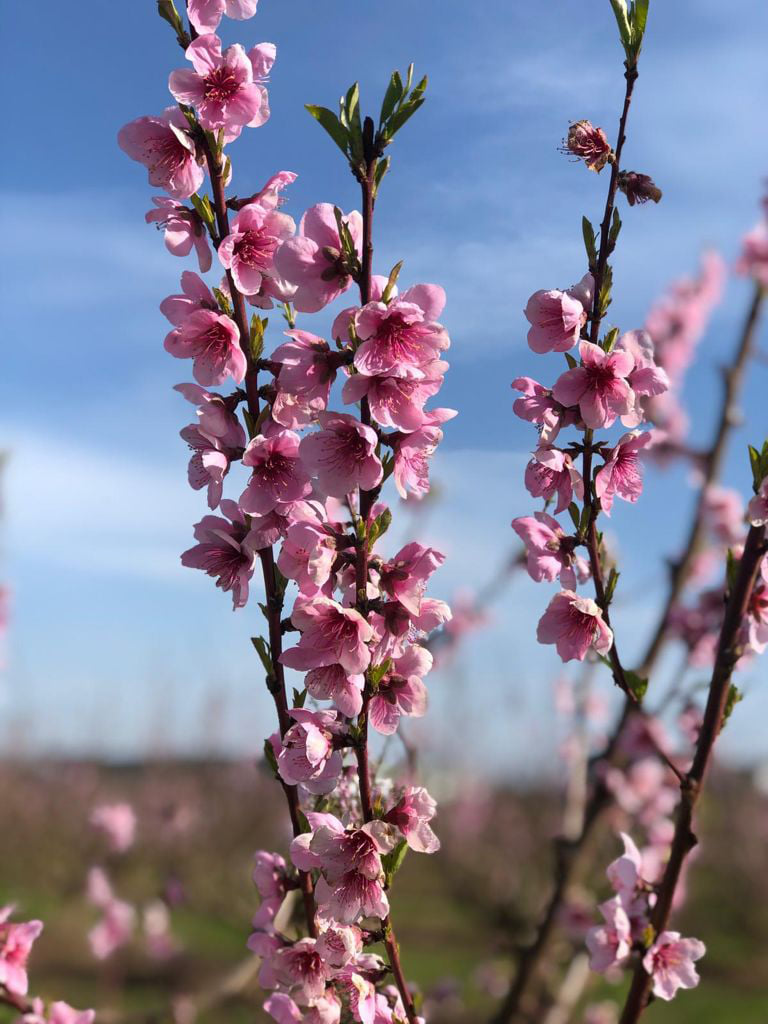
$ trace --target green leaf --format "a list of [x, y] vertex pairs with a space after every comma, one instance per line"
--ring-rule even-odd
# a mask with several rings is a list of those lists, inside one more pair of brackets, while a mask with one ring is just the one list
[[565, 351], [564, 355], [570, 369], [575, 369], [578, 365], [577, 360], [569, 353]]
[[338, 117], [330, 109], [320, 106], [308, 104], [304, 107], [318, 122], [330, 136], [348, 159], [349, 155], [349, 134], [347, 130], [341, 123]]
[[729, 719], [737, 703], [743, 701], [743, 695], [736, 685], [731, 683], [728, 691], [721, 724], [721, 730]]
[[761, 452], [749, 444], [748, 448], [753, 477], [753, 486], [755, 493], [759, 492], [761, 486], [763, 481], [768, 475], [768, 439], [763, 444]]
[[619, 30], [621, 41], [629, 57], [632, 45], [632, 31], [629, 18], [626, 0], [610, 0], [616, 19]]
[[392, 514], [389, 508], [385, 508], [380, 515], [375, 518], [371, 524], [368, 533], [368, 550], [371, 551], [378, 540], [388, 529], [392, 521]]
[[279, 778], [279, 774], [276, 756], [270, 740], [267, 738], [264, 742], [264, 756], [265, 760], [272, 770], [276, 778]]
[[359, 85], [356, 81], [349, 89], [343, 102], [342, 107], [344, 114], [342, 121], [347, 130], [349, 142], [350, 155], [353, 160], [363, 160], [363, 141], [359, 102]]
[[214, 213], [207, 195], [200, 196], [194, 192], [189, 198], [198, 214], [209, 229], [214, 228]]
[[387, 121], [394, 111], [396, 106], [400, 101], [405, 93], [402, 80], [399, 71], [395, 70], [392, 74], [382, 104], [379, 123], [380, 128], [384, 126]]
[[392, 880], [401, 866], [408, 851], [408, 845], [403, 838], [391, 852], [382, 856], [381, 859], [385, 874], [385, 886], [391, 885]]
[[605, 352], [610, 353], [612, 350], [619, 336], [619, 327], [614, 327], [608, 332], [603, 341], [602, 346]]
[[634, 0], [631, 6], [630, 15], [630, 22], [632, 33], [632, 52], [634, 60], [636, 61], [641, 49], [647, 22], [649, 5], [649, 0]]
[[590, 269], [596, 267], [597, 263], [596, 241], [594, 229], [589, 219], [585, 215], [582, 218], [582, 230], [586, 252]]
[[618, 209], [615, 206], [610, 229], [608, 241], [609, 254], [614, 250], [622, 225]]
[[218, 288], [214, 286], [212, 289], [213, 293], [222, 312], [227, 315], [232, 315], [232, 307], [226, 294]]
[[606, 264], [604, 272], [603, 279], [600, 291], [598, 308], [602, 317], [606, 312], [611, 303], [611, 293], [613, 281], [612, 269], [609, 264]]
[[571, 502], [568, 507], [568, 511], [573, 523], [576, 530], [578, 531], [580, 523], [579, 512], [578, 507], [575, 502]]
[[382, 300], [385, 304], [389, 302], [395, 287], [404, 262], [401, 260], [394, 266], [390, 272], [386, 286], [382, 294]]
[[374, 197], [377, 195], [380, 184], [389, 169], [391, 162], [391, 157], [387, 157], [384, 159], [380, 159], [377, 164], [374, 179]]
[[249, 342], [251, 358], [254, 362], [260, 358], [263, 352], [264, 346], [264, 334], [268, 321], [267, 317], [262, 320], [255, 312], [251, 317]]
[[616, 568], [611, 568], [605, 591], [605, 599], [606, 605], [610, 605], [613, 599], [614, 594], [620, 575], [621, 574], [614, 569]]
[[270, 677], [274, 677], [274, 669], [267, 642], [262, 636], [251, 637], [251, 641], [261, 661], [266, 673]]
[[392, 663], [392, 659], [388, 658], [379, 665], [369, 668], [367, 675], [370, 683], [373, 687], [378, 687], [381, 681], [390, 670]]
[[630, 690], [636, 698], [638, 702], [642, 701], [648, 687], [648, 679], [639, 676], [636, 672], [628, 670], [624, 672], [625, 679]]
[[307, 688], [300, 690], [294, 687], [293, 692], [293, 708], [303, 708], [305, 704], [307, 696]]

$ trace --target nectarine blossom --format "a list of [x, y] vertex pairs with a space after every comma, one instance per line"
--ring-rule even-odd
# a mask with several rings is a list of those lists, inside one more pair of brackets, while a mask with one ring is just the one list
[[588, 651], [593, 648], [600, 654], [608, 654], [613, 642], [613, 633], [604, 620], [597, 604], [591, 599], [579, 596], [573, 591], [563, 590], [552, 599], [538, 625], [537, 638], [542, 644], [555, 644], [558, 653], [563, 661], [576, 660], [583, 661]]
[[203, 183], [204, 175], [189, 129], [189, 124], [178, 106], [172, 106], [156, 117], [151, 116], [141, 117], [123, 126], [118, 134], [118, 144], [128, 156], [147, 166], [150, 185], [164, 189], [173, 199], [185, 199], [197, 192]]
[[653, 978], [653, 992], [655, 996], [666, 1001], [671, 1000], [680, 988], [689, 989], [696, 987], [700, 979], [693, 963], [705, 955], [706, 949], [704, 943], [695, 938], [682, 938], [679, 932], [671, 931], [662, 931], [643, 958], [643, 967]]
[[243, 126], [259, 126], [265, 123], [269, 116], [267, 92], [263, 84], [275, 59], [275, 46], [264, 42], [246, 54], [242, 46], [235, 44], [222, 51], [220, 39], [212, 32], [197, 37], [187, 48], [185, 54], [195, 70], [181, 69], [172, 72], [169, 78], [169, 90], [178, 102], [195, 108], [201, 125], [206, 131], [216, 132], [221, 128], [233, 138]]

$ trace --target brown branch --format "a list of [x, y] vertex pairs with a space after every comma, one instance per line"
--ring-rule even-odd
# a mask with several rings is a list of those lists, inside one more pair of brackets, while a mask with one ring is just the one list
[[[270, 651], [274, 675], [266, 681], [277, 710], [281, 739], [291, 725], [288, 709], [283, 666], [280, 661], [282, 650], [282, 632], [281, 625], [283, 598], [277, 587], [273, 550], [271, 546], [258, 551], [264, 581]], [[260, 413], [260, 404], [258, 379], [259, 369], [258, 361], [253, 359], [250, 346], [250, 334], [244, 296], [237, 288], [231, 270], [226, 273], [233, 305], [234, 316], [240, 335], [239, 342], [247, 362], [245, 381], [246, 403], [252, 423], [257, 423]], [[203, 145], [213, 196], [213, 206], [216, 222], [216, 234], [210, 233], [216, 248], [230, 231], [222, 163], [219, 155], [212, 151], [207, 138], [203, 133]], [[315, 913], [312, 876], [307, 872], [299, 871], [300, 886], [303, 898], [307, 929], [311, 936], [316, 936]], [[303, 831], [300, 816], [300, 806], [297, 787], [281, 783], [287, 802], [294, 836], [299, 836]]]
[[677, 603], [687, 582], [704, 534], [704, 511], [708, 490], [720, 476], [731, 428], [735, 425], [735, 410], [742, 387], [747, 365], [753, 353], [759, 320], [767, 289], [756, 283], [752, 300], [749, 306], [732, 364], [723, 368], [723, 393], [713, 439], [704, 461], [704, 474], [689, 532], [682, 555], [671, 567], [669, 588], [664, 608], [638, 670], [641, 675], [647, 676], [663, 645], [670, 614]]
[[[743, 651], [740, 637], [742, 626], [746, 617], [762, 559], [766, 553], [766, 528], [762, 526], [750, 529], [733, 588], [727, 603], [725, 617], [720, 635], [707, 703], [692, 765], [681, 786], [681, 799], [676, 818], [676, 825], [669, 858], [650, 919], [656, 937], [668, 927], [674, 896], [685, 861], [697, 842], [693, 829], [694, 810], [700, 798], [706, 774], [710, 766], [715, 742], [720, 732], [728, 699], [733, 671]], [[619, 1024], [635, 1024], [647, 1006], [653, 979], [645, 970], [640, 957], [635, 970], [632, 983]]]
[[[361, 269], [358, 281], [361, 305], [368, 304], [371, 296], [373, 253], [373, 219], [375, 200], [375, 180], [377, 157], [374, 146], [374, 125], [370, 118], [366, 116], [363, 127], [366, 174], [361, 178], [363, 231]], [[368, 736], [368, 704], [371, 694], [370, 683], [366, 673], [362, 708], [358, 718], [358, 737], [356, 751], [362, 812], [365, 823], [373, 820], [372, 784], [369, 761]], [[362, 538], [357, 541], [355, 568], [356, 584], [356, 609], [367, 618], [369, 607], [367, 594], [368, 574], [368, 549], [367, 528], [369, 515], [379, 489], [367, 490], [359, 488], [358, 514], [365, 527]], [[412, 996], [403, 971], [397, 938], [391, 918], [389, 914], [382, 921], [383, 939], [390, 967], [410, 1024], [416, 1024], [417, 1016]], [[364, 397], [361, 402], [361, 421], [370, 427], [371, 419], [368, 400]]]
[[[492, 1020], [492, 1024], [507, 1024], [524, 1013], [549, 950], [562, 903], [571, 884], [579, 853], [590, 836], [607, 796], [602, 787], [598, 787], [585, 815], [584, 826], [578, 840], [564, 848], [559, 859], [558, 876], [542, 921], [533, 942], [520, 952], [514, 979], [506, 996]], [[634, 87], [638, 74], [636, 65], [625, 69], [625, 92], [600, 233], [600, 246], [594, 274], [594, 290], [589, 339], [597, 345], [602, 320], [601, 293], [608, 263], [611, 223], [617, 194], [621, 155], [626, 137], [626, 128]], [[589, 512], [586, 539], [597, 602], [606, 622], [610, 626], [596, 527], [599, 505], [593, 496], [592, 476], [592, 430], [586, 430], [583, 460], [584, 502]], [[627, 696], [626, 708], [630, 706], [631, 693], [614, 639], [610, 653], [613, 678]]]

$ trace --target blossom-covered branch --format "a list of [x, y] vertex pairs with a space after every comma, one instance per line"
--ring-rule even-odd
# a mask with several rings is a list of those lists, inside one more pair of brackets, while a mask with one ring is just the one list
[[[639, 938], [637, 924], [628, 934], [639, 947], [638, 960], [620, 1024], [635, 1024], [647, 1006], [650, 994], [665, 999], [671, 999], [679, 987], [690, 988], [699, 981], [692, 963], [704, 954], [704, 945], [699, 940], [685, 939], [668, 927], [680, 878], [687, 858], [697, 842], [693, 829], [693, 817], [712, 758], [714, 746], [734, 701], [733, 673], [738, 661], [750, 649], [764, 650], [768, 643], [768, 545], [766, 537], [768, 517], [768, 439], [756, 459], [755, 496], [750, 509], [751, 525], [740, 559], [730, 568], [731, 585], [703, 718], [692, 764], [681, 784], [681, 797], [668, 860], [661, 880], [648, 903], [648, 929]], [[631, 895], [635, 898], [643, 862], [637, 861]]]
[[[369, 755], [370, 731], [391, 735], [403, 716], [424, 714], [431, 656], [422, 641], [451, 616], [447, 606], [424, 595], [427, 580], [444, 559], [440, 553], [411, 542], [390, 558], [375, 550], [392, 518], [379, 493], [390, 475], [400, 494], [422, 496], [430, 489], [428, 464], [452, 410], [424, 408], [443, 382], [448, 334], [438, 321], [446, 296], [436, 285], [415, 285], [398, 296], [399, 263], [386, 278], [373, 273], [373, 213], [376, 196], [390, 162], [383, 152], [422, 103], [426, 82], [393, 73], [377, 121], [361, 115], [356, 84], [343, 97], [338, 116], [325, 107], [308, 108], [337, 144], [362, 188], [362, 215], [321, 202], [306, 212], [299, 226], [279, 208], [295, 174], [281, 170], [247, 199], [226, 196], [235, 171], [227, 148], [246, 127], [259, 127], [270, 116], [265, 81], [276, 55], [272, 44], [222, 49], [216, 30], [221, 16], [251, 17], [257, 4], [189, 0], [187, 29], [170, 0], [159, 4], [193, 68], [172, 72], [168, 85], [179, 106], [158, 118], [142, 118], [121, 130], [121, 146], [149, 168], [150, 182], [169, 192], [148, 219], [164, 226], [167, 246], [179, 256], [196, 251], [201, 272], [213, 265], [207, 235], [226, 274], [217, 288], [187, 270], [180, 291], [160, 306], [173, 326], [165, 345], [173, 356], [192, 359], [195, 382], [177, 388], [197, 409], [198, 422], [181, 431], [193, 451], [189, 480], [225, 518], [208, 514], [194, 528], [198, 543], [181, 557], [184, 564], [208, 572], [242, 609], [257, 562], [262, 569], [267, 636], [252, 638], [277, 710], [279, 729], [265, 743], [265, 755], [286, 795], [294, 835], [290, 865], [280, 854], [258, 851], [253, 876], [262, 898], [248, 947], [261, 958], [259, 981], [272, 992], [264, 1006], [276, 1020], [337, 1024], [343, 1012], [362, 1022], [417, 1022], [416, 1000], [406, 984], [386, 893], [407, 849], [431, 853], [440, 846], [429, 824], [436, 805], [424, 788], [375, 777]], [[319, 312], [355, 282], [361, 303], [340, 313], [332, 326], [334, 345], [297, 325], [297, 315]], [[278, 302], [288, 324], [287, 339], [264, 358], [268, 320], [255, 313], [247, 322], [246, 304], [269, 310]], [[225, 478], [239, 460], [251, 473], [237, 501], [223, 497]], [[340, 401], [360, 411], [332, 411], [332, 394], [339, 373], [345, 378]], [[303, 897], [303, 927], [291, 919], [291, 891], [299, 888]], [[289, 707], [285, 669], [305, 673]], [[206, 390], [230, 380], [236, 389], [227, 396]], [[298, 589], [291, 613], [283, 615], [289, 587]], [[387, 960], [365, 950], [383, 941]], [[212, 196], [200, 193], [204, 168], [208, 174]], [[287, 649], [283, 634], [299, 634]]]

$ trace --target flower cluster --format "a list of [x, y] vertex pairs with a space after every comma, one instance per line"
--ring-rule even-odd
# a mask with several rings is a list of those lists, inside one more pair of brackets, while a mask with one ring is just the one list
[[[137, 907], [117, 895], [109, 875], [104, 867], [92, 866], [87, 873], [86, 892], [87, 901], [100, 913], [99, 919], [88, 932], [88, 940], [92, 955], [98, 960], [105, 961], [131, 942], [137, 927]], [[106, 841], [108, 854], [114, 857], [123, 855], [134, 845], [138, 823], [136, 813], [130, 804], [123, 802], [111, 804], [101, 804], [94, 807], [89, 818], [90, 824], [101, 833]], [[158, 897], [143, 906], [141, 922], [145, 947], [151, 958], [161, 960], [171, 955], [177, 948], [171, 929], [168, 903]]]
[[92, 1024], [95, 1014], [93, 1010], [78, 1011], [64, 1001], [54, 1001], [47, 1008], [41, 999], [35, 998], [29, 1003], [25, 998], [29, 989], [28, 962], [34, 943], [43, 930], [43, 923], [38, 920], [20, 922], [12, 921], [13, 906], [0, 907], [0, 1003], [6, 1002], [23, 1011], [17, 1021], [26, 1024]]
[[[567, 290], [538, 291], [530, 298], [524, 313], [530, 324], [528, 344], [535, 353], [562, 352], [568, 365], [550, 388], [529, 377], [516, 378], [512, 387], [522, 394], [514, 403], [515, 414], [539, 427], [539, 442], [525, 471], [525, 485], [532, 497], [544, 498], [545, 510], [513, 520], [512, 526], [526, 545], [528, 574], [536, 581], [560, 582], [562, 590], [552, 599], [538, 626], [538, 642], [554, 645], [563, 661], [584, 659], [590, 650], [606, 656], [613, 645], [613, 635], [600, 606], [593, 599], [577, 594], [577, 585], [587, 581], [591, 574], [590, 562], [577, 552], [588, 544], [589, 518], [583, 518], [574, 499], [585, 502], [585, 508], [610, 514], [616, 498], [635, 503], [642, 493], [641, 454], [653, 440], [650, 430], [636, 429], [648, 420], [647, 399], [663, 394], [669, 386], [667, 374], [656, 361], [652, 342], [647, 332], [631, 331], [620, 337], [615, 329], [597, 344], [589, 327], [596, 317], [594, 276], [589, 271], [577, 285]], [[585, 481], [574, 460], [584, 454], [590, 467], [599, 456], [594, 479]], [[629, 430], [614, 440], [595, 438], [595, 431], [610, 429], [618, 420]], [[571, 427], [584, 436], [579, 442], [562, 445], [561, 432]], [[567, 532], [556, 517], [568, 509], [576, 532]], [[553, 516], [546, 508], [554, 501]], [[570, 352], [578, 352], [578, 362]]]
[[[376, 167], [383, 147], [421, 101], [425, 81], [412, 89], [394, 74], [377, 140], [355, 140], [353, 171], [363, 189], [363, 214], [320, 202], [307, 211], [298, 224], [280, 208], [296, 174], [281, 170], [248, 199], [226, 200], [224, 190], [234, 173], [226, 147], [246, 128], [263, 125], [270, 113], [265, 81], [275, 59], [274, 45], [223, 48], [215, 32], [223, 13], [241, 19], [254, 15], [257, 3], [204, 0], [189, 4], [190, 32], [169, 17], [192, 68], [172, 72], [168, 88], [179, 105], [156, 118], [140, 118], [120, 130], [119, 145], [148, 169], [150, 183], [166, 191], [146, 218], [164, 229], [166, 246], [175, 256], [196, 253], [200, 274], [217, 262], [223, 276], [216, 285], [185, 269], [179, 291], [160, 304], [171, 326], [164, 347], [173, 357], [191, 360], [193, 381], [176, 388], [195, 407], [195, 420], [180, 432], [190, 449], [189, 484], [205, 492], [209, 511], [194, 527], [195, 544], [182, 555], [182, 564], [205, 571], [239, 608], [246, 606], [257, 567], [264, 577], [268, 639], [254, 637], [281, 723], [264, 748], [289, 802], [295, 835], [288, 862], [277, 853], [258, 852], [253, 877], [262, 899], [248, 946], [261, 957], [260, 983], [272, 992], [264, 1007], [276, 1020], [331, 1024], [349, 1016], [366, 1024], [418, 1020], [399, 965], [386, 892], [406, 850], [433, 853], [440, 845], [430, 826], [437, 806], [425, 788], [375, 777], [368, 758], [369, 730], [388, 737], [404, 718], [424, 715], [428, 703], [425, 679], [434, 662], [426, 644], [429, 633], [451, 621], [447, 604], [426, 595], [427, 583], [445, 556], [414, 540], [391, 554], [376, 549], [393, 516], [380, 491], [390, 476], [400, 497], [422, 497], [429, 492], [429, 464], [453, 410], [426, 407], [442, 387], [450, 338], [440, 320], [446, 296], [438, 285], [418, 284], [399, 292], [396, 267], [387, 278], [372, 273], [372, 202], [387, 164]], [[296, 324], [296, 315], [321, 311], [355, 284], [361, 302], [337, 313], [328, 340]], [[279, 306], [289, 328], [269, 356], [265, 353], [266, 320], [256, 313], [247, 322], [246, 303], [263, 310]], [[303, 891], [307, 936], [296, 939], [286, 926], [295, 889]], [[291, 708], [287, 702], [285, 671], [304, 674]], [[224, 496], [238, 462], [246, 472], [231, 498]], [[365, 951], [382, 936], [390, 962]], [[337, 131], [352, 131], [361, 118], [352, 112]], [[213, 196], [201, 193], [207, 172]], [[282, 615], [292, 590], [293, 610]], [[390, 971], [398, 985], [385, 984]]]
[[651, 976], [654, 996], [670, 1001], [680, 988], [689, 989], [697, 986], [699, 979], [694, 963], [705, 954], [705, 945], [696, 938], [682, 938], [679, 932], [664, 930], [648, 943], [649, 911], [655, 900], [654, 889], [644, 876], [645, 859], [629, 835], [621, 833], [625, 852], [608, 866], [607, 875], [615, 896], [599, 904], [603, 922], [587, 933], [587, 945], [591, 955], [590, 964], [594, 971], [605, 972], [625, 964], [633, 951], [641, 951], [644, 971]]

